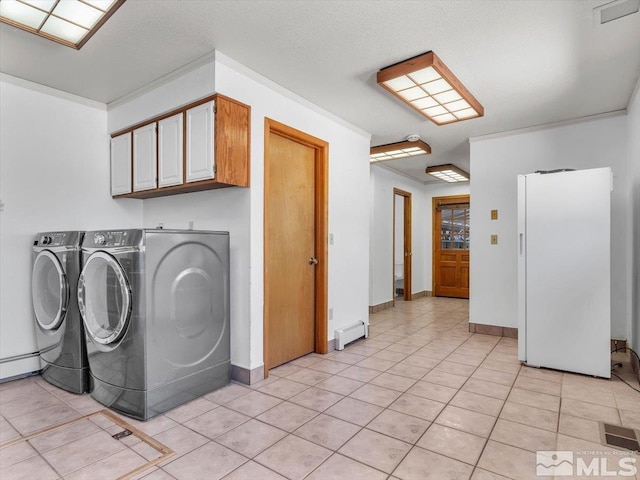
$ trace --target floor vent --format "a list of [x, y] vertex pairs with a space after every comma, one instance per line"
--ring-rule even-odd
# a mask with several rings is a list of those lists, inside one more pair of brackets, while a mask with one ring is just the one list
[[130, 430], [126, 429], [113, 435], [111, 437], [117, 440], [121, 440], [121, 439], [129, 436], [133, 434], [132, 433]]
[[604, 445], [621, 448], [630, 451], [640, 452], [640, 432], [633, 429], [611, 424], [607, 424], [603, 422], [599, 422], [600, 427], [601, 443]]

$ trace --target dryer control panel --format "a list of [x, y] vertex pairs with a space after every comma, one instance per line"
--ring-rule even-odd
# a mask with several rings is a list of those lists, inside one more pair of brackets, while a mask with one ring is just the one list
[[103, 231], [97, 231], [87, 232], [83, 245], [86, 248], [114, 248], [136, 246], [140, 246], [143, 230], [105, 230]]

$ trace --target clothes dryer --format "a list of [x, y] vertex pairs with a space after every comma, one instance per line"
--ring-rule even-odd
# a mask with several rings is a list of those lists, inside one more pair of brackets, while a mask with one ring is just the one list
[[47, 232], [39, 233], [33, 244], [32, 295], [36, 334], [43, 378], [52, 384], [71, 392], [80, 394], [88, 391], [88, 365], [83, 325], [78, 308], [76, 290], [81, 263], [80, 252], [84, 232], [75, 231]]
[[229, 266], [229, 236], [227, 232], [215, 232], [150, 229], [88, 232], [83, 243], [83, 267], [78, 286], [78, 300], [86, 331], [92, 395], [97, 401], [126, 415], [145, 420], [230, 383]]

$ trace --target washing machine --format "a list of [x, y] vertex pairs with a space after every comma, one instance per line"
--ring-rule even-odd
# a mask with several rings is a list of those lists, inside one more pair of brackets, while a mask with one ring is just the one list
[[62, 232], [44, 232], [38, 234], [33, 244], [32, 300], [42, 376], [46, 380], [52, 384], [71, 392], [80, 394], [88, 391], [88, 364], [83, 325], [78, 307], [76, 291], [81, 264], [81, 248], [84, 232], [76, 231], [64, 231]]
[[91, 396], [102, 404], [131, 417], [145, 420], [228, 384], [231, 378], [229, 296], [229, 232], [215, 232], [182, 230], [143, 229], [87, 232], [82, 246], [83, 266], [78, 283], [78, 302], [87, 335]]

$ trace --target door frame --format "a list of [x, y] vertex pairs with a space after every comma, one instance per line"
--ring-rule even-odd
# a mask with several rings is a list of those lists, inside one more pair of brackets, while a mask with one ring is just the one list
[[315, 308], [314, 331], [314, 352], [324, 354], [328, 352], [328, 201], [328, 179], [329, 143], [269, 118], [265, 116], [264, 141], [264, 165], [263, 254], [263, 347], [264, 377], [267, 378], [270, 367], [268, 342], [269, 328], [267, 286], [270, 281], [266, 272], [266, 264], [264, 260], [269, 247], [267, 232], [269, 227], [266, 221], [268, 205], [267, 198], [269, 189], [267, 172], [270, 143], [270, 135], [275, 134], [311, 148], [315, 149], [315, 208], [315, 258], [319, 261], [315, 268]]
[[440, 230], [440, 226], [436, 223], [437, 216], [436, 214], [438, 205], [442, 202], [446, 204], [451, 204], [468, 203], [470, 207], [470, 194], [461, 194], [459, 195], [445, 196], [433, 197], [432, 200], [432, 293], [435, 298], [436, 284], [436, 252], [441, 239]]
[[404, 253], [403, 266], [404, 288], [403, 297], [406, 302], [412, 300], [412, 213], [412, 193], [397, 188], [393, 188], [393, 243], [392, 266], [392, 297], [395, 307], [395, 240], [396, 236], [395, 232], [396, 218], [396, 195], [403, 196], [403, 222], [404, 226], [403, 231]]

